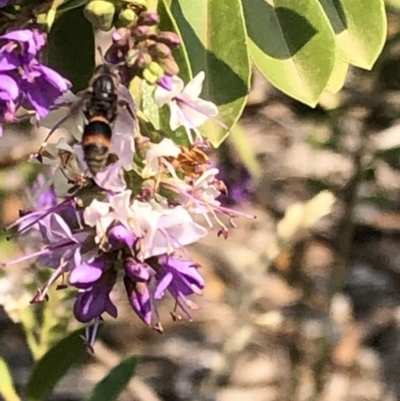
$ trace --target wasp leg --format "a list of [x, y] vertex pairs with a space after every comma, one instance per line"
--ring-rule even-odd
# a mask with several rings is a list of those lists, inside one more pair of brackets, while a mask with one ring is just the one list
[[136, 114], [137, 113], [133, 110], [132, 109], [128, 101], [124, 99], [120, 99], [118, 100], [118, 104], [121, 108], [122, 107], [127, 110], [129, 114], [132, 118], [132, 119], [136, 120], [137, 119]]
[[40, 161], [43, 150], [47, 144], [48, 141], [55, 131], [66, 121], [74, 115], [81, 106], [82, 102], [82, 99], [75, 104], [72, 105], [67, 115], [59, 120], [51, 129], [38, 151], [34, 156], [36, 158]]

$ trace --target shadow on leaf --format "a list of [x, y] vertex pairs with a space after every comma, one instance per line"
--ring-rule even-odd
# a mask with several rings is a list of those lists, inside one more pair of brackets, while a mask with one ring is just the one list
[[342, 6], [340, 0], [319, 0], [319, 1], [323, 8], [329, 20], [336, 35], [340, 34], [342, 32], [347, 29], [347, 19]]
[[255, 44], [265, 53], [269, 56], [276, 59], [288, 59], [292, 57], [304, 47], [318, 32], [312, 24], [305, 18], [294, 10], [284, 7], [273, 7], [264, 0], [248, 0], [243, 3], [248, 35]]

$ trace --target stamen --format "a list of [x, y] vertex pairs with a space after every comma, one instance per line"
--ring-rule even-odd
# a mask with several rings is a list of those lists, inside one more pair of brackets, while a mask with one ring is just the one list
[[186, 308], [181, 302], [179, 298], [176, 298], [176, 307], [179, 306], [179, 308], [183, 311], [187, 318], [190, 322], [193, 321], [192, 317]]
[[52, 252], [52, 250], [47, 247], [41, 250], [21, 257], [5, 263], [1, 263], [0, 266], [2, 268], [6, 267], [23, 262], [32, 258], [34, 258], [43, 255], [48, 254]]

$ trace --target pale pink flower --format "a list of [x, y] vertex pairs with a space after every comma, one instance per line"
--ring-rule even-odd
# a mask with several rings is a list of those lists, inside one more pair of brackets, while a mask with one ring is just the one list
[[182, 80], [176, 76], [172, 76], [172, 88], [170, 92], [159, 85], [155, 91], [155, 103], [160, 107], [165, 104], [169, 105], [171, 114], [170, 119], [170, 128], [174, 131], [183, 125], [188, 135], [189, 140], [192, 144], [193, 140], [190, 130], [195, 132], [199, 139], [202, 139], [201, 135], [197, 128], [206, 122], [210, 118], [215, 117], [218, 113], [217, 106], [212, 102], [204, 100], [199, 97], [202, 90], [202, 87], [205, 76], [204, 72], [201, 72], [185, 86]]

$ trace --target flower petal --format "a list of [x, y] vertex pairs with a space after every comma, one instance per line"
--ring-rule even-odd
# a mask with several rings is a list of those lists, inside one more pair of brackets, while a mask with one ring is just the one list
[[184, 87], [184, 84], [182, 80], [177, 76], [173, 76], [172, 79], [172, 89], [169, 91], [158, 85], [154, 93], [154, 98], [156, 105], [160, 107], [168, 103], [176, 97], [179, 96], [182, 91]]
[[72, 84], [58, 73], [50, 68], [40, 64], [40, 68], [41, 74], [53, 87], [57, 88], [60, 92], [64, 93], [69, 89], [71, 88]]
[[185, 103], [179, 102], [179, 106], [186, 119], [189, 128], [196, 128], [200, 126], [206, 122], [210, 117], [215, 117], [218, 113], [218, 109], [214, 103], [200, 99], [198, 99], [194, 102], [190, 103]]
[[201, 93], [204, 79], [205, 75], [204, 71], [201, 71], [188, 83], [182, 91], [181, 95], [179, 97], [183, 99], [193, 100], [197, 100]]
[[152, 319], [152, 311], [150, 295], [149, 289], [145, 283], [137, 282], [133, 282], [129, 277], [125, 276], [124, 279], [124, 283], [127, 293], [130, 304], [132, 308], [139, 317], [143, 322], [150, 326]]
[[78, 288], [85, 288], [100, 279], [101, 275], [102, 276], [105, 265], [103, 260], [99, 258], [91, 263], [83, 263], [75, 267], [70, 274], [69, 279], [70, 284], [75, 286]]
[[4, 74], [0, 74], [0, 99], [6, 101], [10, 100], [14, 100], [18, 97], [19, 93], [19, 88], [17, 83], [14, 79], [9, 76]]
[[97, 173], [94, 179], [97, 185], [101, 188], [109, 191], [113, 193], [118, 193], [122, 191], [126, 190], [126, 183], [124, 179], [124, 174], [120, 162], [116, 162], [104, 168]]

